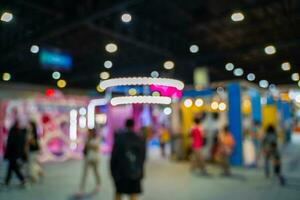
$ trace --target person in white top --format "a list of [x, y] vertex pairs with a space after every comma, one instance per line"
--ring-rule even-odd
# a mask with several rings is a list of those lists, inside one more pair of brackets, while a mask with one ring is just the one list
[[80, 188], [78, 195], [83, 195], [85, 187], [87, 174], [89, 169], [91, 168], [93, 170], [95, 179], [96, 181], [96, 186], [95, 191], [98, 192], [100, 191], [100, 181], [99, 164], [100, 158], [99, 151], [100, 141], [94, 129], [89, 129], [88, 134], [88, 136], [85, 143], [84, 150], [84, 164], [82, 177], [81, 181]]

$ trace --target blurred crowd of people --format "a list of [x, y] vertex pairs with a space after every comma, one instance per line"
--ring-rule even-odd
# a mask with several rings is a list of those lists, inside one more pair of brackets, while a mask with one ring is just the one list
[[[124, 130], [114, 133], [114, 144], [112, 150], [110, 161], [110, 168], [111, 174], [115, 187], [115, 200], [120, 200], [124, 194], [129, 196], [129, 200], [136, 200], [138, 195], [143, 192], [141, 182], [144, 177], [144, 165], [146, 158], [147, 143], [149, 138], [148, 130], [144, 127], [137, 133], [134, 129], [135, 125], [133, 119], [127, 119]], [[30, 121], [26, 127], [21, 127], [17, 117], [9, 131], [4, 158], [8, 161], [8, 165], [4, 184], [9, 186], [13, 172], [17, 177], [22, 187], [26, 186], [28, 182], [33, 183], [39, 182], [44, 175], [43, 170], [38, 160], [40, 145], [39, 139], [35, 122]], [[224, 124], [223, 128], [214, 130], [213, 136], [209, 138], [203, 127], [203, 117], [195, 117], [194, 122], [189, 132], [190, 146], [189, 156], [191, 165], [191, 170], [194, 174], [211, 175], [207, 169], [207, 163], [211, 162], [220, 166], [222, 170], [222, 174], [226, 176], [231, 176], [230, 163], [230, 158], [234, 150], [236, 143], [235, 139], [228, 126]], [[261, 134], [259, 124], [256, 123], [251, 131], [245, 131], [243, 144], [247, 146], [247, 140], [253, 147], [253, 151], [255, 151], [254, 166], [256, 166], [261, 156], [264, 158], [264, 169], [266, 178], [270, 176], [270, 167], [273, 166], [273, 171], [282, 186], [286, 183], [281, 171], [281, 157], [278, 148], [276, 131], [273, 126], [269, 126], [266, 130], [264, 134]], [[84, 196], [88, 171], [92, 170], [95, 180], [95, 193], [100, 191], [101, 181], [99, 169], [100, 163], [100, 151], [101, 135], [94, 129], [88, 131], [83, 151], [83, 167], [81, 179], [77, 196]], [[157, 130], [156, 137], [159, 139], [161, 155], [164, 159], [168, 157], [167, 146], [175, 145], [171, 143], [172, 135], [166, 124], [162, 124]], [[209, 159], [204, 154], [204, 148], [209, 144]]]

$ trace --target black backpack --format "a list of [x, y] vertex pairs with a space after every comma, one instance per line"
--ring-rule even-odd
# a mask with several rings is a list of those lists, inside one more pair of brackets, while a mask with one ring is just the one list
[[131, 134], [133, 135], [126, 135], [128, 136], [124, 144], [124, 150], [123, 163], [122, 161], [123, 167], [122, 165], [124, 174], [123, 174], [126, 179], [134, 180], [138, 180], [142, 178], [143, 177], [143, 173], [144, 153], [143, 144], [139, 137], [138, 136]]

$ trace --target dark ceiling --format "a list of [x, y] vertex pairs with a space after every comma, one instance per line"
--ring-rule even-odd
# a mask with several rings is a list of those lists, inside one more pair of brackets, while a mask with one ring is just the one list
[[[300, 61], [300, 0], [212, 0], [206, 1], [196, 0], [61, 0], [41, 1], [37, 0], [6, 0], [0, 2], [0, 11], [11, 11], [14, 15], [14, 20], [10, 23], [0, 23], [0, 72], [11, 72], [13, 82], [22, 82], [46, 85], [56, 85], [51, 76], [52, 71], [43, 69], [38, 62], [38, 55], [30, 53], [30, 45], [37, 44], [40, 48], [47, 47], [59, 48], [70, 53], [74, 58], [73, 69], [69, 72], [63, 72], [63, 76], [68, 82], [68, 87], [81, 88], [94, 88], [99, 81], [99, 73], [106, 70], [103, 66], [103, 62], [108, 59], [113, 61], [114, 65], [110, 70], [112, 77], [142, 75], [149, 75], [152, 70], [156, 70], [165, 76], [171, 76], [182, 80], [189, 84], [193, 83], [193, 69], [198, 66], [208, 66], [211, 81], [230, 80], [235, 78], [232, 72], [226, 71], [224, 67], [227, 62], [231, 62], [244, 69], [245, 75], [250, 72], [256, 73], [257, 80], [266, 79], [275, 84], [292, 83], [291, 73], [299, 71]], [[230, 15], [236, 11], [244, 12], [245, 20], [240, 22], [231, 22]], [[105, 51], [105, 45], [111, 41], [118, 45], [118, 53], [110, 54]], [[163, 67], [164, 60], [173, 60], [176, 65], [175, 70], [167, 72]], [[129, 12], [133, 16], [130, 24], [124, 24], [119, 17], [125, 12]], [[266, 55], [263, 48], [270, 44], [274, 45], [277, 51], [276, 55]], [[281, 71], [281, 63], [285, 61], [289, 61], [293, 67], [290, 72]], [[188, 47], [192, 44], [197, 44], [200, 49], [198, 53], [191, 54]]]

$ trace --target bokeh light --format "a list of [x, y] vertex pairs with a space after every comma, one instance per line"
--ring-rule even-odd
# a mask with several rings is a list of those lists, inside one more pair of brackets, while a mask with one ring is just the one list
[[2, 80], [5, 81], [9, 81], [11, 78], [11, 74], [7, 72], [4, 72], [2, 76]]
[[113, 53], [117, 51], [118, 50], [118, 46], [117, 45], [113, 43], [110, 43], [105, 46], [105, 50], [110, 53]]
[[164, 68], [168, 70], [170, 70], [174, 68], [175, 66], [174, 62], [172, 61], [166, 61], [164, 64]]
[[61, 79], [57, 81], [57, 86], [60, 88], [65, 88], [67, 84], [67, 82], [63, 79]]
[[107, 72], [101, 72], [100, 74], [100, 78], [103, 80], [105, 80], [109, 78], [110, 76], [111, 75]]

